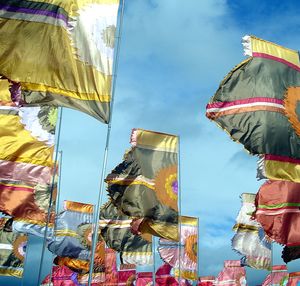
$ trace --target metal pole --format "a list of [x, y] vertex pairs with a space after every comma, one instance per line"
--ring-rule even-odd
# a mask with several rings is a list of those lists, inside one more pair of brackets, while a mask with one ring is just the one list
[[117, 45], [114, 64], [115, 68], [114, 67], [115, 72], [113, 76], [112, 89], [111, 95], [110, 113], [108, 126], [107, 130], [106, 143], [105, 147], [104, 154], [102, 169], [100, 180], [100, 186], [99, 190], [98, 199], [95, 212], [95, 220], [93, 224], [92, 247], [91, 252], [91, 256], [89, 272], [88, 286], [91, 286], [92, 283], [93, 269], [95, 257], [96, 247], [98, 239], [99, 222], [100, 208], [101, 204], [103, 195], [104, 183], [104, 178], [106, 171], [108, 155], [109, 144], [111, 131], [111, 126], [113, 110], [115, 93], [119, 56], [121, 37], [122, 26], [124, 13], [125, 4], [125, 0], [122, 0], [121, 12], [120, 16]]
[[178, 249], [179, 253], [179, 285], [181, 285], [181, 257], [182, 253], [181, 238], [181, 230], [182, 232], [181, 225], [181, 212], [182, 208], [181, 201], [181, 169], [180, 150], [180, 138], [178, 135], [178, 204], [179, 214], [178, 218], [179, 226], [179, 240], [178, 245], [179, 245]]
[[50, 219], [52, 207], [52, 203], [53, 193], [56, 171], [56, 166], [58, 158], [58, 152], [60, 140], [61, 125], [62, 121], [63, 109], [62, 107], [59, 107], [60, 112], [59, 113], [59, 118], [57, 140], [55, 156], [54, 163], [54, 171], [52, 176], [51, 189], [49, 201], [49, 205], [47, 217], [45, 232], [44, 236], [43, 241], [42, 251], [40, 264], [39, 266], [37, 286], [39, 286], [40, 285], [42, 272], [43, 264], [47, 239], [47, 235], [49, 226]]
[[152, 276], [153, 284], [151, 285], [156, 285], [156, 270], [155, 266], [156, 262], [155, 255], [155, 247], [156, 249], [155, 242], [155, 238], [156, 237], [152, 236], [152, 245], [153, 261], [153, 271]]
[[[59, 151], [59, 173], [57, 190], [57, 194], [55, 204], [56, 202], [55, 209], [55, 217], [53, 229], [53, 236], [56, 241], [56, 237], [57, 215], [59, 211], [60, 198], [61, 182], [62, 178], [61, 174], [62, 168], [62, 161], [63, 151]], [[50, 273], [50, 280], [48, 284], [48, 286], [51, 286], [51, 284], [53, 273], [53, 260], [55, 255], [55, 251], [52, 255], [52, 265]]]

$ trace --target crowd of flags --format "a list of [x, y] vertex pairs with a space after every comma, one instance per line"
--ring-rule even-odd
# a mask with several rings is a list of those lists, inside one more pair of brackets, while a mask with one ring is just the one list
[[[235, 67], [224, 79], [207, 107], [207, 116], [230, 134], [232, 139], [241, 143], [251, 154], [259, 156], [257, 178], [266, 180], [257, 193], [241, 195], [242, 206], [233, 229], [232, 248], [242, 256], [240, 260], [225, 260], [223, 270], [216, 276], [198, 277], [198, 218], [181, 215], [180, 205], [179, 162], [179, 136], [142, 129], [133, 129], [130, 138], [130, 149], [125, 151], [124, 158], [105, 178], [108, 201], [103, 204], [95, 222], [100, 226], [93, 267], [89, 264], [92, 252], [95, 206], [84, 202], [64, 201], [63, 209], [56, 212], [56, 199], [58, 195], [59, 167], [54, 155], [58, 107], [69, 107], [88, 114], [105, 123], [110, 123], [114, 51], [118, 17], [119, 0], [29, 1], [0, 1], [0, 207], [0, 275], [22, 277], [24, 268], [28, 234], [44, 238], [48, 249], [54, 256], [52, 272], [40, 283], [45, 286], [87, 285], [91, 277], [91, 285], [158, 285], [162, 286], [189, 285], [194, 282], [198, 285], [221, 285], [226, 286], [247, 285], [245, 266], [272, 271], [261, 285], [296, 285], [300, 279], [299, 272], [288, 273], [286, 265], [272, 265], [272, 242], [284, 245], [282, 256], [285, 263], [300, 258], [300, 170], [300, 126], [297, 108], [300, 97], [300, 64], [298, 52], [251, 36], [243, 37], [243, 43], [247, 59]], [[153, 264], [156, 250], [164, 263], [155, 273], [138, 271], [136, 267]], [[154, 237], [159, 238], [157, 248], [154, 247]]]

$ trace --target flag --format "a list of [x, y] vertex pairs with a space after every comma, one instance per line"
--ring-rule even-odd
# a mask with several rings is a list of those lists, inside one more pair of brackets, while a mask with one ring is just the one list
[[266, 236], [262, 227], [258, 222], [252, 219], [252, 215], [255, 210], [255, 194], [247, 193], [243, 193], [241, 196], [242, 202], [242, 206], [237, 216], [236, 223], [233, 228], [236, 233], [232, 240], [232, 248], [240, 254], [245, 256], [243, 259], [243, 264], [250, 267], [258, 269], [264, 269], [271, 270], [271, 243]]
[[83, 224], [92, 223], [93, 217], [93, 205], [76, 202], [68, 201], [64, 201], [64, 211], [58, 214], [56, 220], [56, 226], [55, 230], [54, 237], [48, 244], [48, 249], [53, 253], [59, 256], [65, 256], [73, 258], [77, 258], [83, 260], [89, 260], [90, 256], [90, 252], [88, 248], [81, 243], [82, 242], [81, 237], [78, 232], [78, 228]]
[[131, 264], [122, 264], [120, 265], [120, 269], [118, 272], [118, 281], [117, 285], [120, 286], [133, 286], [133, 284], [136, 279], [136, 269], [135, 265]]
[[153, 263], [152, 242], [152, 236], [148, 237], [135, 234], [131, 233], [131, 227], [132, 219], [117, 209], [111, 201], [102, 206], [100, 213], [100, 223], [101, 235], [109, 248], [111, 248], [120, 253], [120, 258], [122, 263], [126, 264], [145, 265]]
[[197, 285], [198, 286], [212, 286], [214, 285], [215, 277], [216, 276], [201, 276], [203, 277], [199, 277], [199, 281]]
[[299, 259], [300, 257], [300, 245], [298, 246], [286, 246], [284, 247], [282, 252], [282, 256], [281, 256], [284, 262], [287, 263], [293, 260]]
[[107, 188], [108, 193], [116, 206], [127, 215], [138, 219], [142, 219], [138, 230], [143, 233], [147, 233], [169, 239], [178, 241], [178, 231], [177, 227], [178, 221], [178, 136], [139, 129], [133, 129], [131, 137], [131, 143], [132, 147], [129, 151], [125, 153], [124, 161], [115, 168], [106, 178]]
[[57, 108], [47, 106], [37, 107], [20, 107], [10, 100], [9, 95], [9, 84], [7, 80], [0, 79], [0, 186], [0, 211], [15, 218], [39, 222], [44, 222], [46, 221], [51, 191], [55, 199], [56, 185], [56, 180], [52, 186], [53, 180], [52, 178], [54, 169], [53, 155], [56, 123], [57, 117]]
[[8, 231], [7, 227], [7, 223], [9, 223], [9, 218], [0, 218], [0, 276], [14, 276], [18, 278], [22, 278], [23, 274], [24, 266], [24, 261], [26, 252], [27, 240], [27, 236], [18, 234]]
[[261, 155], [258, 162], [257, 177], [259, 179], [282, 180], [295, 182], [300, 183], [300, 160], [284, 156], [272, 155]]
[[149, 285], [149, 286], [153, 284], [153, 276], [152, 272], [139, 272], [137, 273], [136, 286], [145, 286]]
[[198, 252], [197, 248], [198, 242], [198, 219], [195, 217], [191, 217], [183, 216], [180, 218], [181, 222], [181, 239], [180, 244], [183, 249], [179, 248], [176, 242], [169, 241], [164, 239], [160, 239], [160, 246], [158, 247], [158, 251], [163, 261], [169, 264], [174, 268], [174, 272], [176, 277], [181, 277], [185, 279], [194, 280], [198, 280], [197, 268], [198, 270]]
[[179, 285], [175, 277], [171, 276], [171, 272], [172, 268], [169, 264], [165, 263], [158, 268], [156, 272], [155, 277], [156, 286], [177, 286]]
[[272, 270], [270, 274], [268, 274], [264, 281], [263, 280], [262, 286], [279, 285], [286, 285], [289, 275], [287, 271], [287, 269], [286, 265], [273, 265], [272, 268]]
[[298, 146], [300, 145], [299, 130], [296, 128], [299, 123], [296, 113], [297, 101], [299, 94], [298, 86], [300, 85], [300, 64], [298, 52], [280, 46], [257, 38], [252, 36], [246, 36], [244, 42], [246, 53], [250, 57], [235, 67], [225, 78], [221, 83], [211, 101], [207, 106], [206, 114], [208, 118], [216, 122], [220, 127], [228, 132], [233, 140], [242, 143], [247, 150], [252, 154], [266, 154], [283, 156], [300, 159], [300, 152]]
[[60, 106], [68, 107], [82, 111], [106, 123], [109, 121], [109, 110], [113, 69], [114, 46], [119, 0], [83, 0], [65, 1], [53, 0], [27, 1], [1, 0], [0, 33], [1, 50], [0, 55], [0, 74], [10, 80], [13, 86], [12, 96], [22, 105], [33, 104]]
[[246, 278], [246, 273], [244, 267], [242, 267], [240, 261], [238, 260], [225, 260], [224, 262], [224, 266], [223, 270], [219, 273], [215, 281], [214, 285], [219, 286], [245, 286], [247, 285]]
[[49, 274], [42, 282], [41, 286], [80, 286], [80, 285], [77, 279], [77, 273], [72, 272], [68, 267], [62, 266], [53, 266], [51, 275]]
[[296, 286], [300, 285], [300, 272], [293, 272], [289, 273], [288, 284], [286, 285], [292, 286]]
[[[55, 131], [57, 116], [57, 108], [47, 106], [35, 107], [19, 107], [7, 98], [8, 86], [8, 82], [0, 78], [0, 143], [0, 172], [1, 192], [12, 190], [19, 191], [21, 197], [26, 198], [21, 187], [33, 188], [32, 183], [43, 185], [51, 183], [54, 164], [52, 157], [54, 149]], [[4, 185], [9, 183], [9, 186]]]
[[267, 181], [260, 188], [256, 198], [256, 210], [254, 217], [262, 226], [268, 236], [277, 242], [289, 246], [300, 246], [300, 233], [297, 231], [300, 226], [300, 213], [299, 209], [300, 205], [300, 184], [288, 181]]

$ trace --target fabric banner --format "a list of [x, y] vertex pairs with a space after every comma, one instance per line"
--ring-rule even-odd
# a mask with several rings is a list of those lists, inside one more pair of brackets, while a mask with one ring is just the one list
[[87, 223], [91, 224], [93, 219], [93, 205], [69, 201], [65, 201], [64, 204], [64, 211], [63, 211], [57, 215], [55, 231], [53, 240], [48, 244], [48, 249], [53, 253], [59, 256], [66, 256], [71, 258], [75, 258], [83, 260], [89, 260], [90, 254], [90, 250], [82, 242], [80, 234], [80, 226]]
[[100, 213], [100, 223], [101, 235], [109, 248], [111, 248], [120, 253], [120, 258], [122, 263], [126, 264], [145, 265], [153, 263], [152, 242], [152, 237], [147, 236], [143, 236], [131, 233], [131, 227], [132, 219], [117, 209], [111, 201], [102, 206]]
[[300, 226], [300, 184], [288, 181], [267, 181], [260, 188], [256, 198], [256, 210], [254, 217], [262, 226], [268, 236], [277, 242], [289, 246], [300, 246], [300, 233], [297, 231]]
[[8, 219], [6, 218], [0, 218], [0, 276], [14, 276], [18, 278], [22, 278], [23, 274], [27, 242], [27, 236], [18, 234], [11, 232], [10, 227], [7, 227]]
[[199, 277], [199, 281], [197, 285], [198, 286], [212, 286], [214, 285], [215, 277], [216, 276], [201, 276], [203, 277]]
[[294, 159], [289, 157], [274, 155], [262, 155], [258, 161], [257, 176], [258, 179], [263, 179], [280, 180], [291, 181], [295, 182], [300, 183], [300, 159]]
[[62, 266], [53, 266], [52, 271], [52, 280], [50, 274], [43, 280], [41, 286], [80, 286], [80, 285], [77, 279], [77, 273], [72, 272], [68, 267]]
[[171, 276], [171, 271], [172, 267], [169, 264], [165, 263], [157, 269], [155, 276], [155, 278], [156, 286], [177, 286], [179, 285], [176, 279], [174, 279], [176, 278]]
[[233, 140], [242, 143], [247, 150], [252, 154], [267, 154], [291, 157], [300, 159], [300, 151], [298, 147], [300, 144], [299, 122], [297, 112], [297, 103], [300, 97], [300, 91], [296, 86], [300, 86], [300, 65], [298, 51], [288, 49], [280, 46], [251, 36], [244, 38], [246, 53], [251, 57], [236, 66], [233, 70], [229, 72], [221, 83], [211, 101], [207, 106], [206, 114], [208, 118], [216, 122], [220, 127], [228, 132]]
[[124, 156], [124, 161], [115, 168], [107, 177], [105, 181], [108, 185], [107, 191], [116, 206], [125, 214], [142, 220], [139, 225], [138, 231], [144, 233], [149, 233], [153, 235], [172, 240], [178, 240], [178, 183], [177, 178], [178, 166], [178, 137], [172, 135], [139, 129], [133, 129], [131, 137], [131, 143], [132, 147]]
[[219, 273], [215, 281], [214, 285], [219, 286], [245, 286], [247, 285], [246, 278], [246, 273], [245, 269], [241, 265], [240, 261], [238, 260], [225, 260], [224, 262], [224, 266], [223, 270]]
[[270, 274], [268, 274], [264, 281], [263, 280], [262, 286], [278, 285], [278, 286], [282, 285], [286, 285], [289, 275], [287, 271], [287, 269], [286, 265], [274, 265]]
[[299, 286], [300, 284], [300, 272], [293, 272], [289, 273], [288, 286]]
[[134, 285], [139, 286], [149, 286], [153, 285], [153, 276], [152, 272], [138, 272], [137, 275], [136, 284]]
[[135, 265], [126, 264], [122, 264], [120, 265], [120, 269], [118, 272], [118, 281], [117, 285], [120, 286], [132, 286], [135, 284], [133, 284], [136, 279], [136, 269]]
[[284, 262], [287, 263], [293, 260], [299, 259], [300, 257], [300, 245], [298, 246], [286, 246], [284, 247], [282, 252], [282, 256], [281, 256]]
[[246, 257], [242, 260], [244, 265], [254, 268], [259, 269], [264, 269], [271, 270], [271, 243], [266, 236], [262, 227], [258, 222], [252, 219], [252, 215], [255, 210], [255, 194], [247, 193], [243, 193], [241, 196], [242, 202], [242, 206], [237, 216], [236, 223], [233, 228], [236, 233], [232, 239], [232, 248], [240, 254]]
[[175, 276], [178, 277], [180, 276], [185, 279], [194, 280], [198, 280], [198, 276], [197, 272], [198, 266], [198, 255], [197, 251], [198, 239], [198, 219], [195, 217], [191, 217], [183, 216], [180, 218], [181, 222], [181, 239], [180, 243], [183, 248], [181, 251], [176, 242], [169, 241], [164, 239], [160, 239], [160, 246], [158, 247], [158, 251], [163, 261], [169, 264], [174, 268]]
[[0, 40], [2, 44], [0, 54], [0, 75], [4, 76], [12, 82], [15, 91], [12, 95], [20, 104], [27, 105], [45, 104], [68, 107], [82, 111], [106, 123], [109, 121], [109, 108], [111, 93], [115, 37], [119, 0], [68, 0], [64, 1], [52, 0], [28, 1], [0, 0], [1, 13], [0, 18]]

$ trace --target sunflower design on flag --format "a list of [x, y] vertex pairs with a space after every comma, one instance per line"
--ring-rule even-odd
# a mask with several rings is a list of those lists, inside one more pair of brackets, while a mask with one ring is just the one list
[[[175, 271], [175, 276], [179, 276], [179, 270], [180, 268], [182, 278], [187, 279], [193, 280], [197, 280], [197, 261], [198, 227], [198, 222], [197, 218], [193, 217], [187, 217], [185, 216], [180, 218], [181, 220], [181, 244], [183, 247], [183, 249], [179, 250], [177, 243], [163, 239], [160, 239], [160, 245], [158, 248], [159, 253], [163, 261], [167, 263], [173, 267]], [[178, 258], [181, 257], [181, 259]]]
[[178, 204], [177, 206], [178, 198], [178, 185], [177, 172], [177, 168], [176, 164], [166, 168], [161, 169], [157, 174], [155, 178], [155, 190], [159, 200], [164, 204], [176, 210], [178, 209]]
[[21, 235], [14, 241], [13, 246], [13, 250], [14, 254], [20, 261], [24, 261], [25, 256], [26, 252], [27, 242], [27, 236]]

